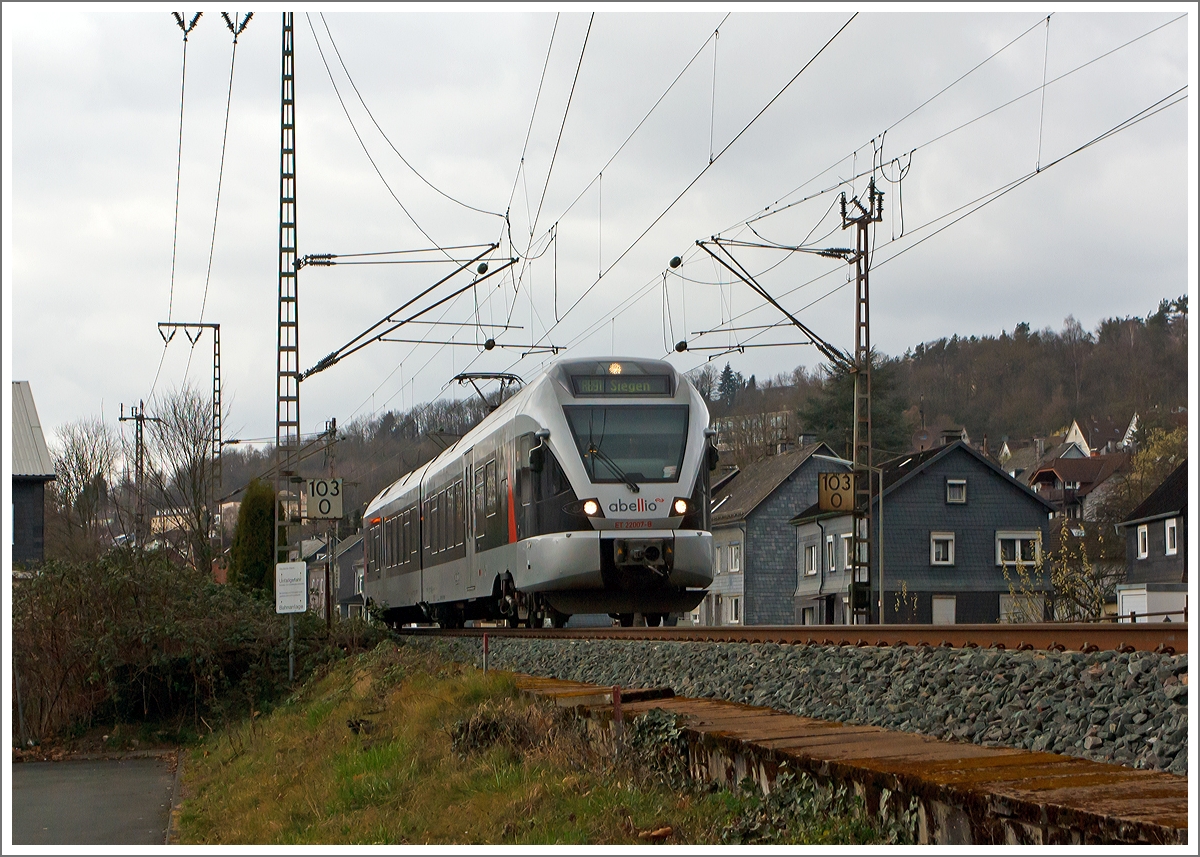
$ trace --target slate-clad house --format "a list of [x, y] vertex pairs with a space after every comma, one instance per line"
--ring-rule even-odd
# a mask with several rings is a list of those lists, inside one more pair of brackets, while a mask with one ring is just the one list
[[1187, 607], [1187, 463], [1186, 459], [1120, 525], [1126, 537], [1126, 583], [1117, 587], [1118, 611], [1123, 618], [1138, 614], [1138, 621], [1163, 621], [1164, 615], [1145, 615], [1167, 613], [1175, 621], [1184, 621]]
[[[1040, 553], [1044, 530], [1052, 510], [1051, 505], [964, 441], [899, 457], [883, 464], [883, 526], [884, 622], [926, 624], [989, 623], [1030, 613], [1045, 613], [1044, 598], [1026, 599], [1013, 596], [1003, 571], [1006, 565], [1015, 581], [1017, 566], [1032, 567]], [[791, 521], [796, 527], [797, 559], [793, 622], [800, 624], [849, 624], [848, 595], [851, 518], [843, 513], [821, 513], [814, 502]], [[871, 559], [873, 585], [879, 586], [878, 545]], [[879, 492], [873, 500], [873, 535], [878, 536]], [[872, 622], [878, 621], [878, 605], [873, 605]]]
[[56, 478], [53, 461], [45, 441], [30, 386], [29, 381], [13, 381], [12, 386], [12, 519], [13, 529], [12, 562], [16, 565], [29, 565], [41, 562], [44, 557], [44, 501], [45, 483]]
[[756, 461], [713, 484], [711, 525], [717, 564], [709, 593], [692, 618], [704, 625], [744, 624], [751, 625], [790, 624], [793, 619], [791, 605], [796, 564], [796, 541], [787, 523], [797, 510], [816, 502], [818, 472], [845, 470], [840, 463], [812, 457], [816, 454], [833, 456], [832, 450], [821, 442]]
[[335, 585], [339, 617], [345, 619], [363, 616], [364, 607], [363, 586], [363, 576], [365, 561], [361, 533], [338, 543], [336, 550], [336, 576]]

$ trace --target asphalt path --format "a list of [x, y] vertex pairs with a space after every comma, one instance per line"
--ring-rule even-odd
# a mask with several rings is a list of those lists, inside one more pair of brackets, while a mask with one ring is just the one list
[[12, 840], [14, 845], [164, 845], [169, 822], [175, 778], [173, 766], [169, 758], [131, 758], [133, 759], [12, 763]]

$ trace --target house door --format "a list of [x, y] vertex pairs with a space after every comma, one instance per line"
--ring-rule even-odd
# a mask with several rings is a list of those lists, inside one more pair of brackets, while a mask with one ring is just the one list
[[937, 625], [954, 625], [955, 621], [956, 596], [936, 595], [932, 597], [932, 624]]
[[1148, 612], [1147, 601], [1147, 595], [1145, 590], [1136, 590], [1132, 591], [1120, 591], [1119, 596], [1119, 613], [1121, 622], [1146, 622], [1150, 620], [1144, 615]]

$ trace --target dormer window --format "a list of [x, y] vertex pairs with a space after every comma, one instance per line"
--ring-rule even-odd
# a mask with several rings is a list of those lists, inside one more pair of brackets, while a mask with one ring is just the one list
[[962, 479], [946, 479], [946, 502], [954, 504], [966, 504], [966, 480]]

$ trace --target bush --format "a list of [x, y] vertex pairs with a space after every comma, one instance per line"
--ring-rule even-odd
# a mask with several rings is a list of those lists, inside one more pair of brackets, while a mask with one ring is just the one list
[[[13, 586], [13, 665], [18, 675], [26, 725], [32, 736], [42, 738], [87, 726], [98, 720], [159, 721], [191, 719], [198, 729], [201, 716], [222, 717], [271, 703], [288, 689], [287, 623], [269, 601], [231, 586], [218, 585], [205, 573], [172, 563], [164, 554], [121, 548], [91, 562], [48, 562]], [[298, 678], [352, 649], [374, 647], [384, 633], [380, 628], [339, 624], [331, 635], [317, 617], [297, 615], [295, 650]]]

